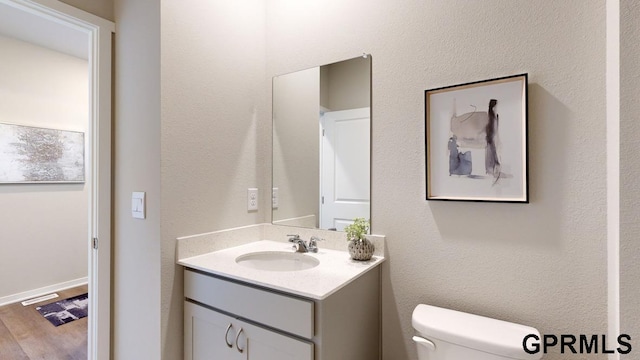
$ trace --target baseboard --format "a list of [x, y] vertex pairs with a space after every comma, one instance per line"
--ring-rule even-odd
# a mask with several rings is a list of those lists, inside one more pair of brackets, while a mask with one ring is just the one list
[[0, 298], [0, 306], [6, 305], [10, 304], [45, 295], [54, 292], [60, 291], [79, 286], [86, 285], [88, 282], [88, 277], [83, 277], [85, 278], [81, 278], [44, 287], [20, 293], [6, 296]]

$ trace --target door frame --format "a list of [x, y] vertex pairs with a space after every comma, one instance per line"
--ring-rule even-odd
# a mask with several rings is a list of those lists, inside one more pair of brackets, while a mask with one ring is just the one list
[[0, 2], [40, 17], [72, 28], [87, 34], [88, 43], [89, 87], [89, 125], [88, 129], [89, 149], [88, 154], [89, 164], [86, 184], [89, 186], [89, 225], [87, 242], [88, 262], [89, 311], [88, 320], [88, 360], [105, 360], [110, 359], [111, 335], [111, 178], [112, 66], [112, 40], [115, 29], [114, 23], [56, 0], [0, 0]]

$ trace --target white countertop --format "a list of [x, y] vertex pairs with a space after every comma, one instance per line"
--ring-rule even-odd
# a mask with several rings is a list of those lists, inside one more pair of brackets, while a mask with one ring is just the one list
[[321, 243], [318, 253], [304, 253], [321, 261], [319, 265], [310, 269], [295, 271], [271, 271], [254, 269], [237, 264], [235, 260], [239, 256], [253, 252], [278, 251], [293, 252], [291, 243], [263, 240], [178, 260], [178, 264], [194, 269], [240, 281], [290, 293], [321, 301], [368, 271], [374, 268], [384, 261], [383, 257], [374, 256], [370, 261], [356, 261], [351, 259], [348, 252], [328, 249], [323, 249]]

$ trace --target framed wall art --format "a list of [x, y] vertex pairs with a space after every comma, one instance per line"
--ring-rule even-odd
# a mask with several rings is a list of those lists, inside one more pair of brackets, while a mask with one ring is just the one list
[[69, 131], [0, 123], [0, 183], [81, 183], [85, 181], [84, 149], [84, 132]]
[[438, 88], [425, 91], [426, 195], [427, 200], [483, 201], [528, 203], [528, 156], [527, 117], [528, 103], [527, 92], [528, 78], [527, 73], [499, 78]]

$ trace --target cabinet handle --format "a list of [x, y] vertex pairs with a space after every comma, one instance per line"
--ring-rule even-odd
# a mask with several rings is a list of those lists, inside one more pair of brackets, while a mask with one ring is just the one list
[[229, 332], [232, 327], [232, 324], [230, 323], [227, 328], [225, 334], [225, 340], [224, 338], [226, 345], [230, 348], [232, 348], [233, 344], [228, 342], [228, 336]]
[[243, 330], [241, 327], [237, 334], [235, 340], [235, 344], [238, 351], [238, 352], [243, 353], [244, 349], [242, 348], [240, 348], [239, 343], [238, 343], [240, 335], [243, 331]]

